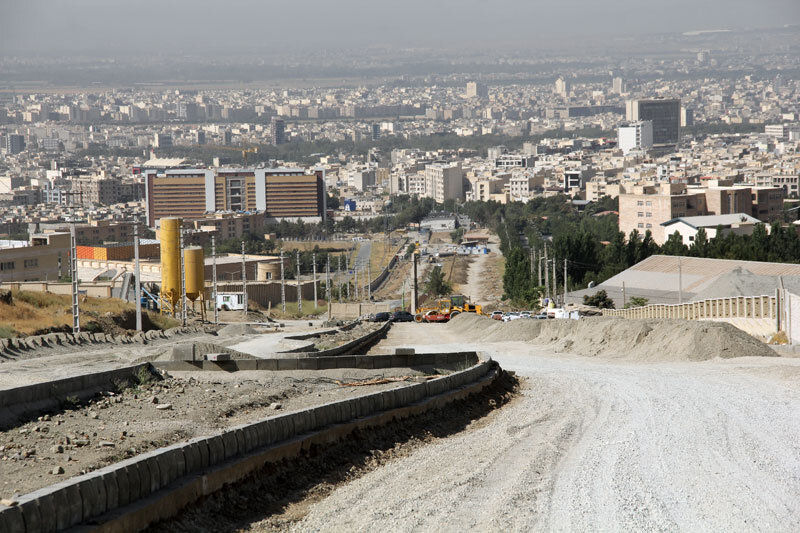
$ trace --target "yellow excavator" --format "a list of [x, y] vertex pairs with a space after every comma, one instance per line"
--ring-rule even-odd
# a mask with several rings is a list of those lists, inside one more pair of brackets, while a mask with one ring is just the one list
[[415, 321], [419, 323], [424, 322], [446, 322], [461, 313], [474, 313], [480, 315], [482, 314], [482, 306], [478, 304], [474, 304], [470, 302], [468, 296], [457, 294], [436, 300], [436, 306], [423, 306], [417, 309], [415, 315]]

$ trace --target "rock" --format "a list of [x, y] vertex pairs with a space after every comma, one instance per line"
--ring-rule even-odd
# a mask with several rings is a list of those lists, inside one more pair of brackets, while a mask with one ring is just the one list
[[90, 411], [89, 413], [89, 417], [92, 419], [98, 419], [99, 417], [98, 413], [94, 412], [95, 411]]
[[51, 452], [54, 453], [63, 453], [64, 449], [62, 445], [53, 445], [55, 446], [51, 447]]
[[3, 498], [5, 499], [0, 499], [0, 505], [3, 505], [8, 507], [12, 507], [18, 505], [18, 501], [11, 499]]
[[63, 467], [61, 466], [57, 466], [50, 472], [54, 475], [59, 475], [64, 473], [65, 472]]
[[158, 397], [154, 396], [153, 396], [150, 401], [154, 404], [158, 404], [159, 402], [159, 401]]
[[159, 410], [170, 410], [172, 407], [172, 405], [168, 403], [164, 404], [161, 404], [156, 406], [156, 409]]
[[274, 403], [270, 404], [270, 409], [276, 410], [280, 410], [282, 408], [282, 404], [278, 403]]
[[115, 445], [113, 442], [107, 441], [100, 441], [98, 444], [99, 447], [115, 447]]
[[75, 439], [73, 442], [77, 447], [88, 446], [90, 443], [89, 439]]

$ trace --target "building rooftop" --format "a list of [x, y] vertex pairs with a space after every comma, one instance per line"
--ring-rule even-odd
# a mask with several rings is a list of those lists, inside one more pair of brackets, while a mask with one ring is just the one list
[[682, 222], [694, 228], [706, 227], [727, 226], [738, 224], [746, 224], [750, 223], [754, 224], [762, 222], [760, 220], [744, 213], [734, 213], [736, 214], [713, 215], [682, 217], [677, 217], [662, 223], [661, 226], [669, 226], [678, 222]]

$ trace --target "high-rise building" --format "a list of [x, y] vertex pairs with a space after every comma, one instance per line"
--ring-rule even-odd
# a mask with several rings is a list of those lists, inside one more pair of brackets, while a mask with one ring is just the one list
[[273, 145], [280, 145], [285, 143], [285, 124], [284, 120], [274, 117], [271, 122], [271, 127], [270, 132]]
[[659, 149], [676, 148], [680, 141], [681, 107], [681, 99], [641, 99], [637, 100], [629, 100], [626, 104], [626, 119], [631, 122], [646, 121], [652, 121], [653, 137], [653, 147]]
[[232, 131], [230, 130], [224, 130], [223, 135], [223, 141], [224, 145], [229, 146], [232, 144]]
[[435, 163], [426, 165], [424, 177], [425, 177], [425, 195], [432, 198], [438, 203], [442, 203], [446, 200], [464, 200], [464, 192], [463, 183], [464, 173], [459, 163], [449, 164]]
[[619, 94], [624, 94], [626, 91], [626, 85], [622, 77], [615, 77], [612, 81], [612, 92]]
[[23, 135], [15, 134], [10, 134], [6, 137], [5, 144], [5, 148], [7, 153], [12, 155], [17, 154], [25, 150], [25, 140]]
[[475, 81], [466, 83], [466, 98], [484, 98], [488, 97], [488, 87], [481, 83]]
[[221, 211], [262, 211], [266, 217], [280, 219], [313, 218], [318, 220], [325, 218], [326, 200], [323, 170], [308, 173], [301, 169], [252, 169], [177, 169], [161, 171], [147, 171], [145, 181], [147, 222], [152, 228], [160, 218], [176, 216], [188, 219], [199, 219], [210, 213]]
[[159, 148], [168, 148], [173, 146], [172, 137], [171, 133], [154, 133], [154, 147]]
[[694, 125], [694, 117], [693, 110], [682, 106], [681, 111], [681, 124], [680, 122], [681, 127], [690, 127]]
[[626, 155], [632, 151], [645, 151], [649, 149], [653, 146], [653, 122], [649, 121], [642, 121], [634, 122], [622, 125], [618, 128], [618, 147]]
[[379, 140], [381, 134], [381, 130], [380, 123], [373, 123], [371, 126], [372, 141], [376, 141]]
[[197, 130], [195, 136], [195, 140], [198, 145], [205, 145], [206, 143], [206, 135], [204, 130]]
[[568, 97], [570, 90], [570, 84], [563, 77], [559, 77], [555, 82], [554, 89], [554, 93], [563, 97]]

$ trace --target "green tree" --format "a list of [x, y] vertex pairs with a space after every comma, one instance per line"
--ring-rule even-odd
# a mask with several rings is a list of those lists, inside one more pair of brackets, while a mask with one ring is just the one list
[[615, 307], [614, 301], [608, 296], [605, 290], [599, 290], [593, 296], [584, 295], [583, 302], [586, 305], [601, 308], [614, 309]]
[[688, 247], [683, 242], [681, 234], [676, 230], [672, 235], [669, 236], [667, 241], [662, 248], [662, 253], [666, 255], [681, 256], [686, 256], [688, 253]]
[[429, 271], [424, 286], [425, 293], [432, 297], [437, 297], [449, 294], [452, 290], [452, 286], [446, 281], [441, 267], [437, 265]]

